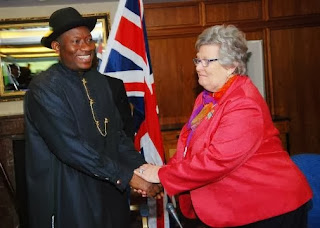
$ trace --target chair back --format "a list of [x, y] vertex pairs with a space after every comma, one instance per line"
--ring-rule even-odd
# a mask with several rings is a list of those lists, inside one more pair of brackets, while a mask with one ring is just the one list
[[291, 157], [293, 161], [305, 175], [307, 180], [311, 187], [313, 192], [313, 197], [311, 201], [310, 209], [308, 213], [308, 228], [320, 228], [320, 154], [297, 154], [299, 155], [295, 155], [291, 156]]

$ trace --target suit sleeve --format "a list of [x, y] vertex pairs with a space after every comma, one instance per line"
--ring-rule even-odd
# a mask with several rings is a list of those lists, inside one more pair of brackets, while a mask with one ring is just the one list
[[[132, 169], [134, 167], [128, 167], [120, 163], [113, 160], [106, 156], [102, 156], [83, 139], [80, 136], [77, 132], [77, 124], [74, 120], [67, 102], [64, 102], [63, 93], [49, 87], [45, 88], [36, 88], [27, 92], [25, 96], [25, 114], [30, 122], [35, 126], [39, 134], [46, 143], [49, 149], [61, 162], [93, 177], [103, 180], [107, 180], [113, 183], [121, 190], [125, 189], [131, 179], [133, 174]], [[121, 148], [129, 154], [130, 152], [128, 148]], [[140, 156], [137, 152], [136, 156]], [[121, 180], [120, 185], [118, 180]]]
[[227, 176], [243, 163], [257, 150], [261, 143], [263, 134], [263, 118], [261, 110], [255, 102], [249, 99], [243, 99], [240, 101], [236, 101], [226, 105], [223, 116], [220, 120], [220, 124], [216, 131], [210, 137], [205, 148], [201, 148], [202, 152], [194, 154], [194, 155], [175, 163], [171, 163], [163, 167], [159, 171], [160, 180], [169, 195], [174, 195], [185, 191], [189, 191], [219, 180]]

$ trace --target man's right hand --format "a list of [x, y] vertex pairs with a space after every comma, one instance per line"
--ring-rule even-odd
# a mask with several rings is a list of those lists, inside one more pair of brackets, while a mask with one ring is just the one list
[[161, 199], [163, 196], [163, 188], [161, 184], [153, 184], [149, 182], [146, 181], [140, 177], [135, 174], [133, 174], [133, 176], [129, 184], [130, 184], [130, 186], [143, 196], [154, 197], [152, 198]]

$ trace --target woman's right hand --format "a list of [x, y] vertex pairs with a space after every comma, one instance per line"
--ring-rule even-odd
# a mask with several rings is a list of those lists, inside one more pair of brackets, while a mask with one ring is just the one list
[[162, 166], [158, 166], [150, 164], [144, 164], [138, 168], [134, 171], [135, 174], [149, 182], [154, 183], [160, 183], [160, 178], [159, 180], [158, 172], [161, 167]]

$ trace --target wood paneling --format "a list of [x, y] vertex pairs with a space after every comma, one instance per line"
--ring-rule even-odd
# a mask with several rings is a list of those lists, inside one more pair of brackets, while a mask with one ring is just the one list
[[282, 17], [295, 16], [302, 15], [315, 14], [319, 14], [320, 12], [320, 1], [318, 0], [269, 0], [269, 6], [270, 18]]
[[146, 5], [145, 10], [145, 15], [146, 21], [146, 25], [149, 30], [155, 27], [180, 27], [185, 26], [200, 25], [199, 3], [194, 2], [183, 4], [177, 4], [173, 3], [164, 5], [162, 4], [159, 5], [155, 4], [150, 5]]
[[171, 157], [173, 156], [176, 151], [177, 143], [179, 137], [180, 131], [181, 130], [172, 130], [168, 131], [162, 131], [162, 139], [163, 137], [165, 155], [166, 162], [168, 162]]
[[205, 20], [206, 24], [217, 23], [222, 23], [236, 21], [261, 20], [262, 18], [262, 11], [261, 0], [257, 1], [251, 1], [233, 2], [219, 3], [219, 4], [212, 2], [205, 2]]
[[290, 154], [291, 154], [290, 144], [289, 140], [290, 130], [290, 120], [287, 118], [279, 118], [279, 119], [275, 117], [274, 119], [273, 117], [273, 122], [275, 126], [279, 131], [279, 136], [282, 143], [283, 148]]
[[11, 136], [15, 134], [23, 134], [24, 128], [24, 126], [23, 117], [19, 116], [17, 117], [12, 118], [10, 117], [0, 117], [0, 136], [4, 137], [5, 136]]
[[320, 107], [320, 90], [319, 88], [320, 80], [318, 72], [319, 66], [319, 40], [314, 37], [320, 37], [320, 27], [308, 27], [304, 28], [289, 29], [271, 30], [271, 44], [272, 66], [273, 84], [274, 102], [275, 114], [289, 117], [290, 121], [290, 146], [292, 154], [304, 153], [319, 153], [320, 145], [320, 123], [319, 119]]
[[[17, 135], [21, 135], [24, 131], [23, 116], [12, 116], [10, 117], [0, 117], [0, 161], [4, 168], [6, 174], [11, 185], [15, 188], [16, 183], [14, 168], [13, 140]], [[3, 173], [0, 173], [0, 219], [1, 227], [6, 227], [10, 228], [17, 227], [19, 221], [16, 209], [14, 205], [15, 196], [11, 192], [7, 181], [4, 177]]]
[[177, 37], [179, 38], [149, 40], [149, 45], [151, 52], [151, 61], [156, 64], [152, 64], [153, 68], [159, 109], [160, 123], [163, 129], [164, 128], [180, 126], [187, 120], [191, 112], [194, 100], [197, 94], [196, 87], [197, 89], [197, 78], [194, 65], [192, 61], [196, 54], [194, 44], [197, 37]]
[[263, 40], [264, 38], [263, 30], [261, 29], [257, 31], [247, 32], [245, 32], [246, 39], [249, 40]]

